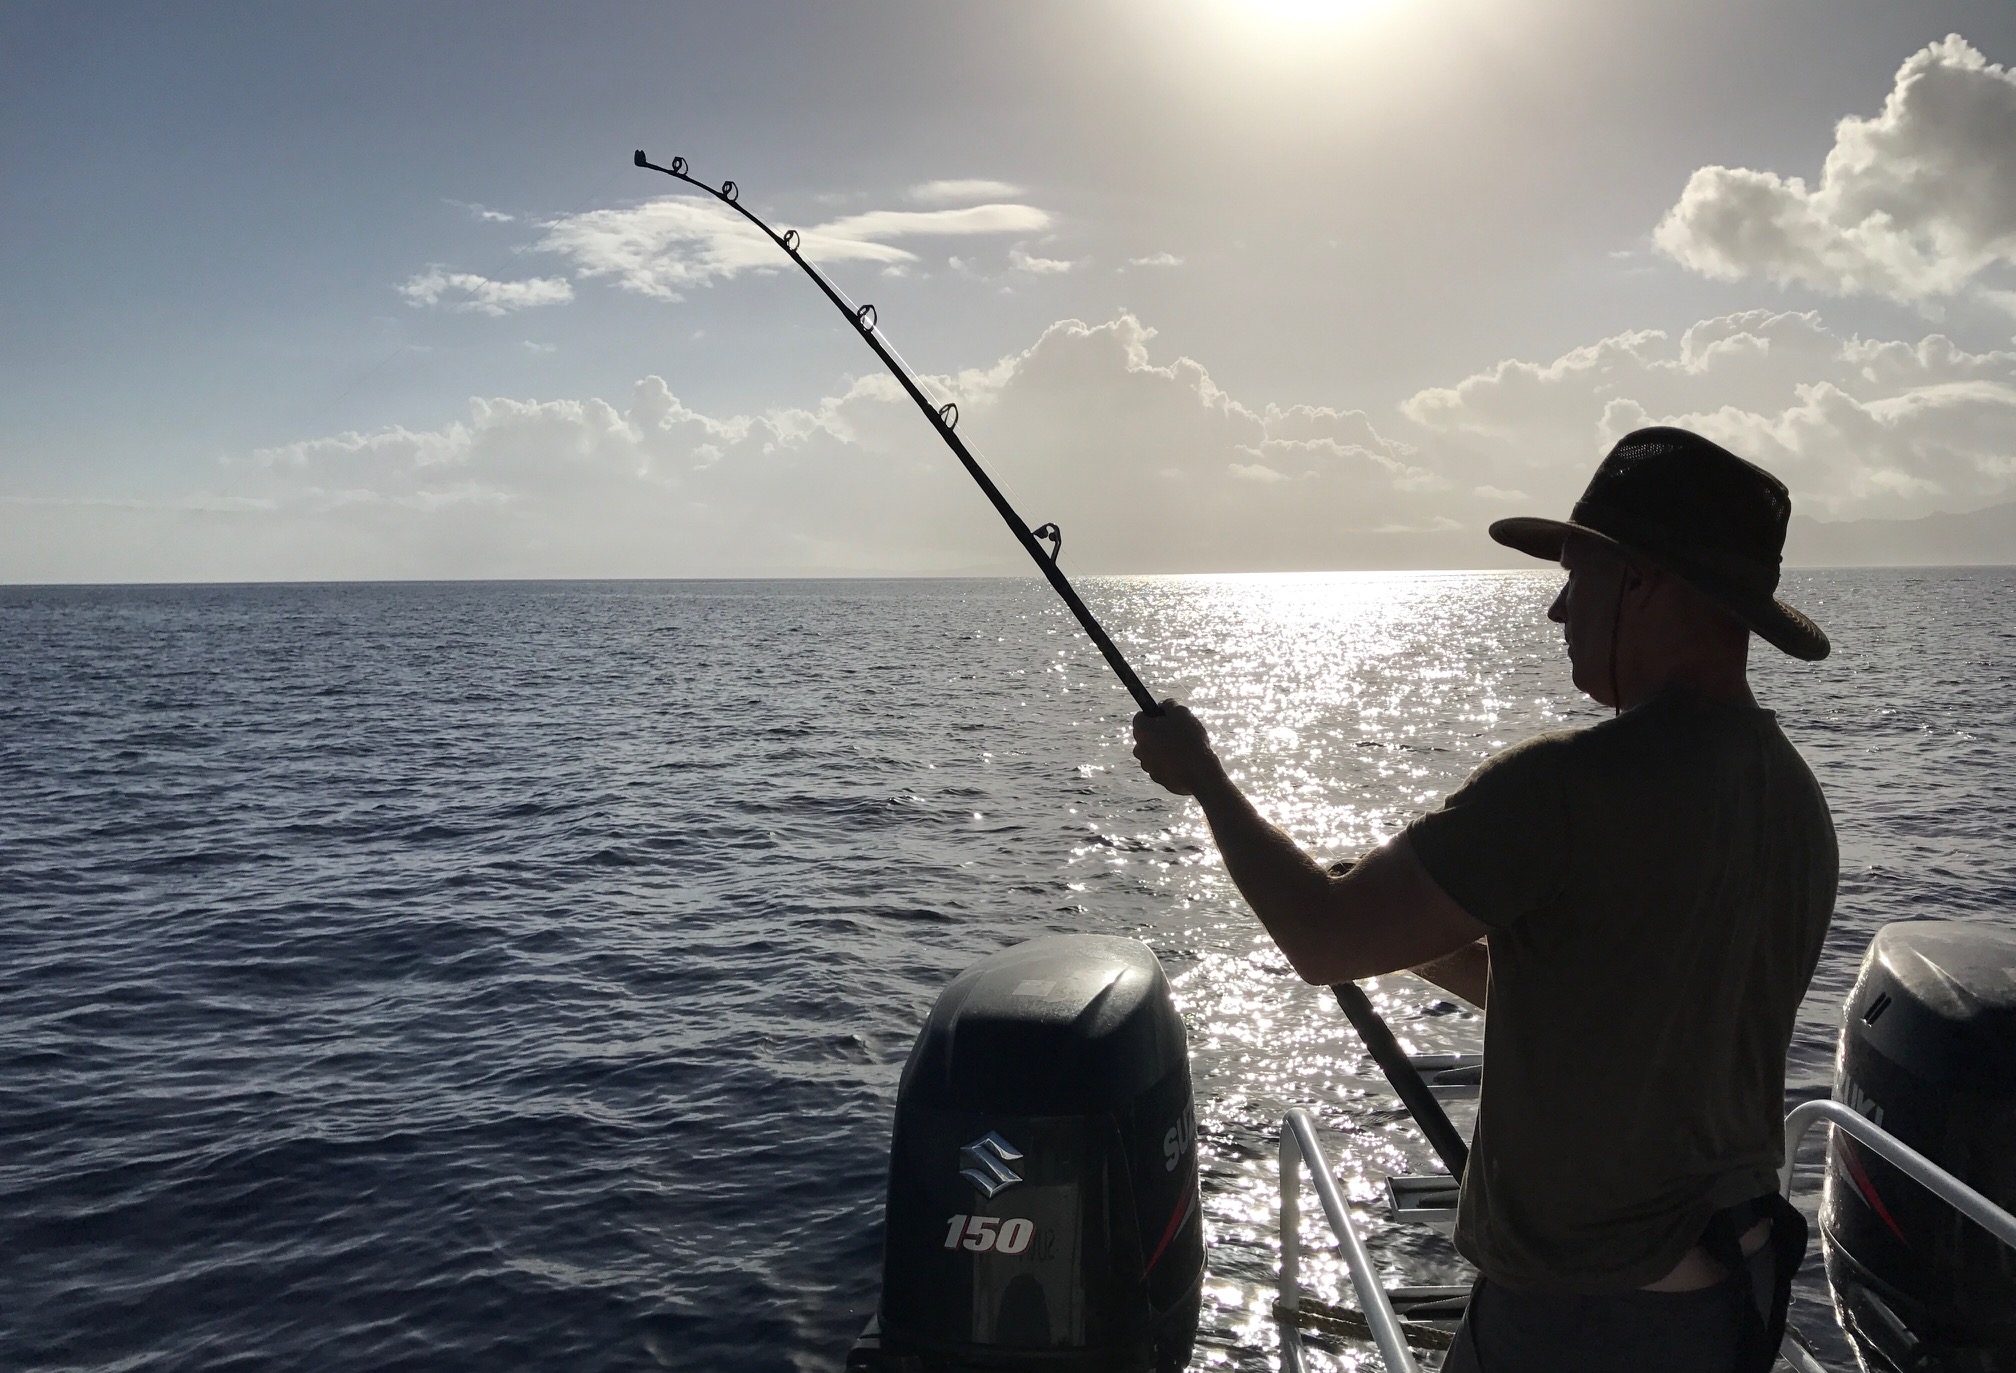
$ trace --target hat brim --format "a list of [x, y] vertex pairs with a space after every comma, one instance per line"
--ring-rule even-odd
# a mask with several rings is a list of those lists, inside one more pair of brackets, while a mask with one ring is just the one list
[[1808, 615], [1771, 596], [1747, 593], [1687, 567], [1682, 559], [1627, 543], [1577, 522], [1533, 517], [1512, 517], [1492, 522], [1488, 532], [1496, 542], [1538, 559], [1558, 562], [1569, 534], [1578, 534], [1649, 557], [1665, 566], [1781, 651], [1810, 662], [1826, 658], [1832, 649], [1827, 635]]

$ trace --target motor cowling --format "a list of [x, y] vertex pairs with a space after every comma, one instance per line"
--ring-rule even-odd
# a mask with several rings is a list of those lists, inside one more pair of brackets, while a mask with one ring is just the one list
[[[2016, 934], [1973, 923], [1928, 921], [1886, 924], [1871, 943], [1847, 1008], [1837, 1059], [1835, 1096], [2005, 1209], [2016, 1211]], [[2016, 1253], [1844, 1133], [1834, 1131], [1820, 1229], [1836, 1310], [1864, 1368], [1879, 1373], [2016, 1373]]]
[[928, 1373], [951, 1369], [1178, 1370], [1188, 1362], [1198, 1317], [1204, 1264], [1193, 1107], [1185, 1034], [1164, 973], [1152, 952], [1135, 939], [1052, 935], [991, 955], [959, 976], [939, 997], [906, 1065], [899, 1090], [888, 1181], [883, 1287], [877, 1319], [848, 1360], [849, 1367]]

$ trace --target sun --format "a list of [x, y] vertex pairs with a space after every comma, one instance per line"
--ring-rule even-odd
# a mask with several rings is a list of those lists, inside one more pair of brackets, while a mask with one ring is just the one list
[[1228, 7], [1252, 20], [1265, 24], [1296, 28], [1327, 28], [1341, 26], [1394, 6], [1398, 0], [1228, 0]]
[[1374, 31], [1386, 29], [1407, 10], [1419, 7], [1405, 5], [1402, 0], [1203, 0], [1197, 10], [1212, 16], [1208, 27], [1249, 52], [1270, 54], [1277, 58], [1311, 58], [1332, 51], [1338, 43], [1357, 44], [1371, 37]]

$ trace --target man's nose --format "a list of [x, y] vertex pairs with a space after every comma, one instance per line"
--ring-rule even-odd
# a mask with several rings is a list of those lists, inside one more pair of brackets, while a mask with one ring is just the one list
[[1568, 588], [1565, 583], [1548, 608], [1547, 616], [1552, 622], [1565, 624], [1566, 618], [1565, 606]]

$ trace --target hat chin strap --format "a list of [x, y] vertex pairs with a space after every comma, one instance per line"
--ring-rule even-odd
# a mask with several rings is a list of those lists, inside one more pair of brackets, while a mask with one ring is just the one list
[[1619, 674], [1619, 643], [1621, 635], [1622, 614], [1627, 587], [1627, 580], [1631, 572], [1630, 564], [1620, 561], [1620, 576], [1613, 611], [1612, 633], [1608, 648], [1608, 669], [1613, 698], [1613, 718], [1622, 712], [1622, 695]]

